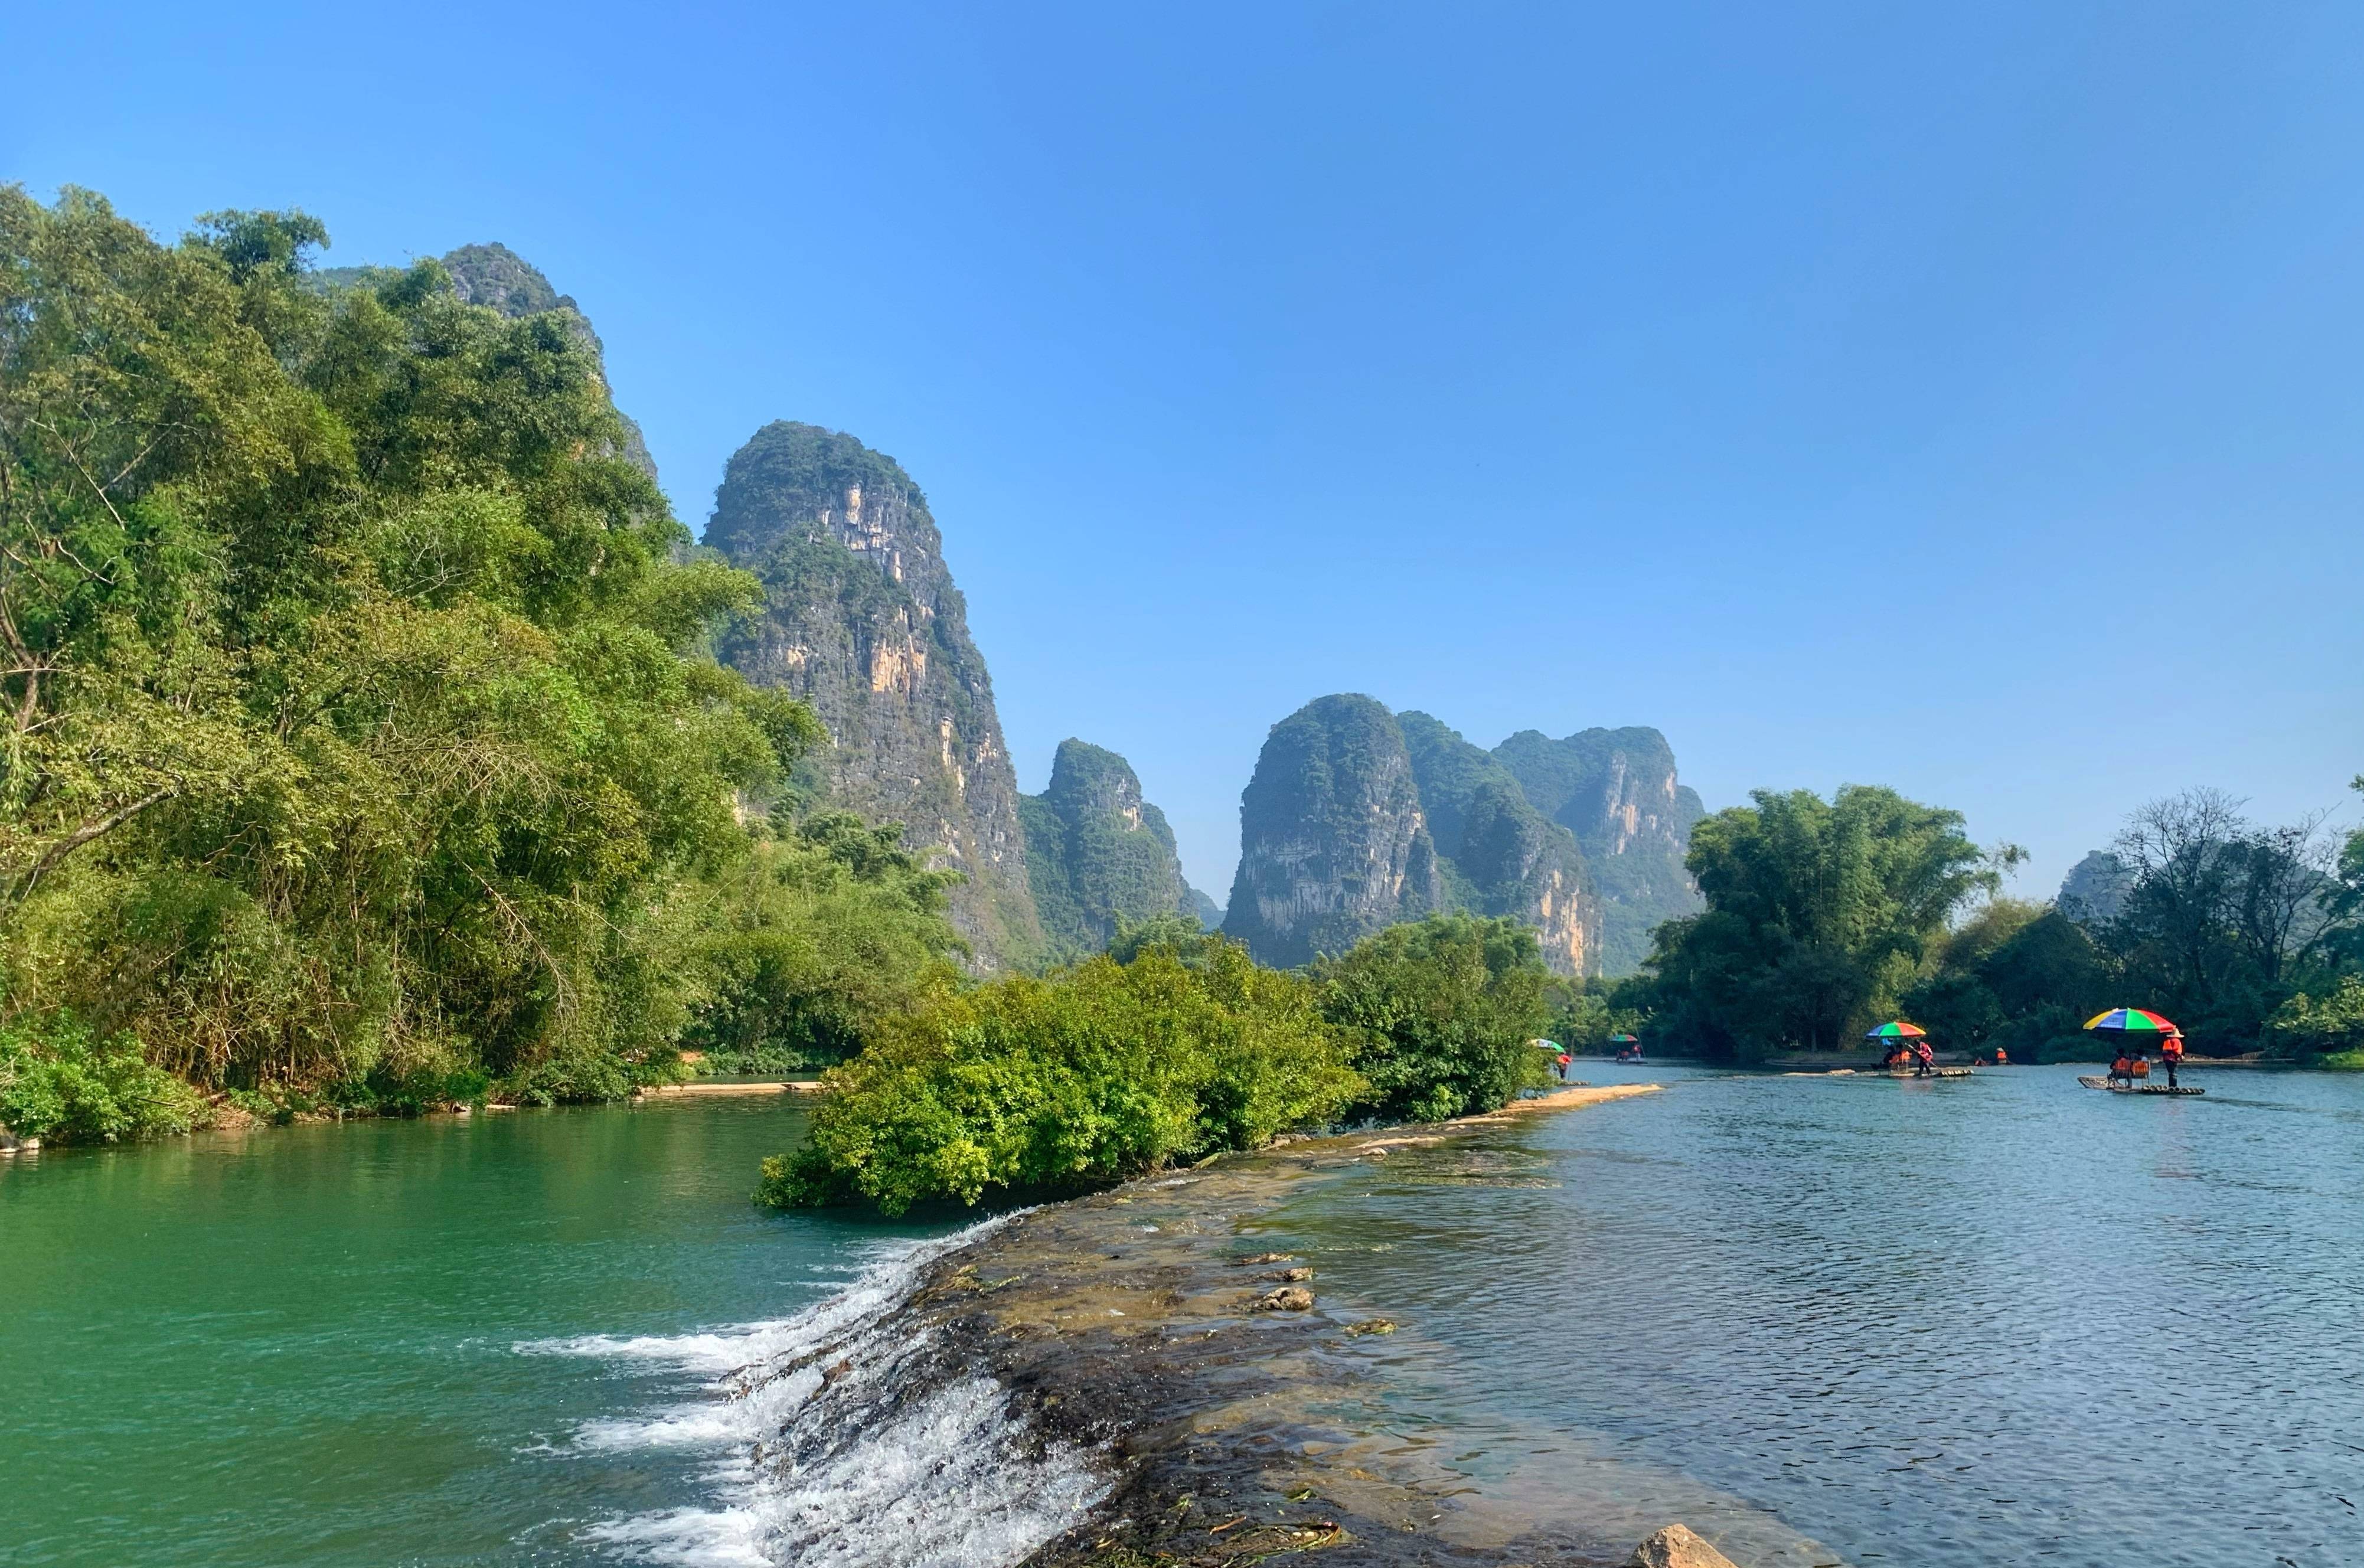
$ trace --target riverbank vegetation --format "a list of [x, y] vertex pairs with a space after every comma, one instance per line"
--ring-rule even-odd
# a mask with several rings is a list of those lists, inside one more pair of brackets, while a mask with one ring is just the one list
[[0, 188], [0, 1118], [65, 1139], [114, 1139], [184, 1127], [223, 1104], [265, 1113], [411, 1107], [492, 1093], [528, 1102], [612, 1097], [680, 1073], [679, 1046], [832, 1059], [959, 949], [942, 914], [943, 880], [894, 848], [895, 831], [835, 817], [773, 824], [745, 813], [822, 734], [808, 709], [724, 670], [706, 651], [711, 628], [758, 601], [754, 581], [697, 554], [651, 479], [632, 462], [592, 343], [565, 310], [513, 317], [460, 303], [434, 261], [323, 285], [308, 269], [326, 232], [302, 214], [217, 213], [177, 243], [160, 243], [82, 191], [46, 206]]
[[1242, 946], [1176, 917], [1121, 935], [1112, 951], [1041, 978], [1011, 977], [979, 985], [944, 984], [919, 1008], [879, 1020], [861, 1055], [830, 1073], [805, 1146], [765, 1162], [758, 1200], [783, 1207], [866, 1198], [891, 1214], [930, 1198], [974, 1204], [989, 1194], [1072, 1190], [1269, 1141], [1279, 1133], [1372, 1117], [1433, 1120], [1498, 1106], [1544, 1078], [1543, 1055], [1529, 1043], [1542, 1026], [1547, 976], [1533, 933], [1514, 921], [1457, 915], [1390, 929], [1305, 972], [1258, 966]]
[[2336, 842], [2316, 820], [2275, 828], [2249, 822], [2229, 796], [2197, 789], [2139, 809], [2104, 857], [2101, 895], [2039, 904], [1999, 895], [2018, 851], [1982, 851], [1962, 834], [1959, 814], [1913, 804], [1886, 789], [1847, 787], [1828, 802], [1807, 792], [1756, 794], [1751, 805], [1713, 814], [1695, 828], [1689, 864], [1709, 905], [1703, 914], [1660, 927], [1645, 976], [1586, 992], [1561, 1015], [1570, 1027], [1597, 1028], [1618, 1007], [1656, 1045], [1727, 1061], [1850, 1047], [1873, 1022], [1901, 1015], [1925, 1025], [1946, 1049], [1984, 1054], [2001, 1047], [2019, 1061], [2089, 1059], [2095, 1047], [2079, 1033], [2085, 1019], [2113, 1006], [2142, 1005], [2176, 1019], [2199, 1054], [2262, 1053], [2295, 1062], [2342, 1065], [2364, 1047], [2364, 831]]

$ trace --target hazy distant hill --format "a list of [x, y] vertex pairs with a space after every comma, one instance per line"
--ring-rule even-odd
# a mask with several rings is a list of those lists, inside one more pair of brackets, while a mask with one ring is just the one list
[[2102, 924], [2118, 917], [2133, 883], [2133, 874], [2115, 854], [2102, 851], [2090, 851], [2067, 873], [2055, 902], [2063, 915], [2082, 924]]
[[1043, 931], [1054, 955], [1079, 955], [1100, 951], [1115, 937], [1120, 922], [1138, 924], [1154, 916], [1180, 914], [1203, 921], [1212, 903], [1189, 886], [1181, 871], [1174, 835], [1162, 811], [1143, 799], [1139, 780], [1124, 757], [1071, 738], [1059, 746], [1048, 786], [1042, 795], [1019, 796], [1020, 813], [1026, 841], [1030, 883]]
[[1646, 951], [1649, 926], [1697, 909], [1698, 895], [1681, 864], [1690, 828], [1702, 812], [1696, 795], [1675, 781], [1673, 753], [1656, 729], [1589, 730], [1558, 741], [1527, 730], [1489, 753], [1426, 713], [1392, 714], [1367, 695], [1321, 697], [1273, 728], [1242, 802], [1243, 852], [1223, 928], [1267, 962], [1294, 965], [1395, 922], [1453, 907], [1516, 917], [1535, 929], [1548, 962], [1567, 973], [1630, 973]]

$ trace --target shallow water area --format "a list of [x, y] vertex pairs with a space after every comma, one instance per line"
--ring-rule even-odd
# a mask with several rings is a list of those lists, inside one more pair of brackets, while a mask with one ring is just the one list
[[1253, 1228], [1259, 1239], [1317, 1257], [1327, 1290], [1403, 1320], [1425, 1343], [1393, 1365], [1386, 1401], [1406, 1434], [1433, 1440], [1473, 1488], [1497, 1501], [1543, 1496], [1607, 1521], [1672, 1507], [1745, 1564], [1811, 1560], [1962, 1568], [1999, 1562], [2321, 1565], [2364, 1562], [2354, 1480], [2364, 1459], [2364, 1372], [2353, 1355], [2354, 1303], [2364, 1298], [2364, 1082], [2351, 1076], [2194, 1070], [2205, 1099], [2135, 1101], [2079, 1089], [2072, 1068], [2013, 1068], [1946, 1082], [1735, 1074], [1585, 1063], [1593, 1083], [1644, 1075], [1669, 1086], [1661, 1095], [1487, 1129], [1463, 1143], [1396, 1151], [1371, 1180], [1307, 1190]]
[[804, 1112], [785, 1099], [720, 1096], [648, 1105], [262, 1129], [136, 1149], [51, 1151], [0, 1163], [0, 1373], [8, 1430], [0, 1444], [0, 1555], [12, 1564], [389, 1564], [767, 1561], [749, 1455], [764, 1410], [727, 1396], [730, 1374], [808, 1337], [867, 1270], [887, 1284], [912, 1246], [959, 1223], [888, 1223], [858, 1215], [764, 1217], [747, 1202], [757, 1161], [801, 1137]]

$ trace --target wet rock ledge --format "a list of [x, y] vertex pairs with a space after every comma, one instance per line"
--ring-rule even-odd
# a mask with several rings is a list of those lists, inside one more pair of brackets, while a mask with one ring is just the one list
[[1328, 1564], [1714, 1565], [1698, 1537], [1653, 1542], [1637, 1557], [1634, 1536], [1602, 1540], [1578, 1522], [1537, 1523], [1532, 1510], [1490, 1503], [1385, 1427], [1383, 1351], [1401, 1348], [1384, 1317], [1323, 1299], [1318, 1259], [1264, 1251], [1251, 1223], [1285, 1199], [1419, 1145], [1449, 1144], [1508, 1118], [1650, 1092], [1642, 1085], [1562, 1091], [1489, 1116], [1434, 1127], [1300, 1140], [1020, 1214], [929, 1262], [909, 1296], [880, 1319], [859, 1350], [820, 1373], [846, 1385], [842, 1398], [814, 1398], [770, 1459], [810, 1473], [844, 1433], [953, 1388], [990, 1385], [1004, 1392], [1001, 1422], [976, 1442], [1001, 1445], [1004, 1464], [1088, 1469], [1093, 1483], [1062, 1513], [1042, 1507], [1027, 1568], [1242, 1565], [1305, 1552]]

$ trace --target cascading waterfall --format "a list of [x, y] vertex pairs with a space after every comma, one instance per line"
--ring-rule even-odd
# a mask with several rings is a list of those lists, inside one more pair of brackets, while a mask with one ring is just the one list
[[1012, 1218], [1006, 1215], [931, 1241], [898, 1244], [842, 1291], [790, 1318], [674, 1337], [588, 1336], [518, 1343], [519, 1353], [576, 1356], [705, 1376], [697, 1399], [585, 1423], [573, 1440], [585, 1451], [708, 1451], [709, 1505], [621, 1516], [587, 1526], [580, 1535], [617, 1561], [689, 1565], [829, 1564], [833, 1568], [979, 1568], [1016, 1563], [1077, 1520], [1108, 1489], [1089, 1452], [1043, 1437], [1012, 1411], [1007, 1390], [989, 1377], [946, 1364], [929, 1335], [914, 1335], [891, 1321], [936, 1261], [988, 1235]]

